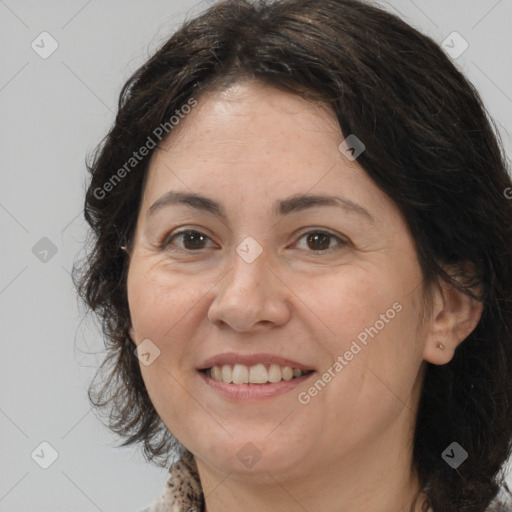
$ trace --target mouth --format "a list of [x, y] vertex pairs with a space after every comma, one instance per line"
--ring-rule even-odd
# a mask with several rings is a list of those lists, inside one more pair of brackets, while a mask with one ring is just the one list
[[291, 392], [316, 374], [316, 370], [301, 363], [273, 354], [244, 354], [231, 352], [217, 355], [206, 360], [198, 369], [198, 373], [206, 387], [204, 392], [209, 393], [213, 391], [216, 395], [235, 403], [265, 399], [269, 399]]
[[201, 373], [215, 381], [220, 383], [240, 385], [247, 384], [263, 386], [278, 383], [282, 381], [290, 381], [299, 379], [312, 373], [315, 370], [298, 368], [291, 366], [282, 366], [276, 363], [266, 364], [260, 363], [250, 366], [236, 363], [238, 364], [229, 364], [215, 365], [211, 367], [200, 370]]
[[273, 364], [267, 365], [261, 363], [249, 367], [241, 364], [227, 365], [218, 365], [198, 371], [198, 373], [209, 390], [233, 403], [248, 402], [271, 399], [291, 392], [307, 380], [313, 378], [316, 372], [312, 370], [306, 370], [290, 367], [281, 367]]

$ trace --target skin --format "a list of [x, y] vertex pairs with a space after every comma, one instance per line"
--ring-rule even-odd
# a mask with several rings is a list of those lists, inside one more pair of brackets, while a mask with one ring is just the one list
[[[130, 334], [135, 346], [149, 338], [161, 352], [151, 365], [141, 365], [142, 374], [153, 404], [169, 430], [195, 455], [208, 511], [354, 511], [381, 512], [408, 510], [420, 486], [412, 468], [413, 425], [426, 361], [439, 365], [449, 362], [457, 345], [475, 328], [482, 310], [477, 302], [444, 285], [433, 289], [430, 314], [421, 322], [426, 305], [422, 277], [412, 237], [396, 205], [370, 179], [356, 161], [350, 161], [337, 149], [343, 138], [332, 111], [290, 94], [253, 82], [241, 82], [224, 90], [208, 92], [152, 156], [130, 255], [127, 283], [132, 326]], [[305, 364], [316, 370], [315, 378], [288, 393], [260, 401], [229, 400], [205, 384], [196, 371], [207, 358], [225, 352], [276, 354]], [[397, 302], [403, 307], [331, 381], [304, 406], [297, 395], [306, 390], [348, 350], [358, 334], [374, 324]], [[318, 206], [285, 215], [273, 214], [273, 202], [299, 193], [340, 195], [365, 209], [372, 218], [337, 206]], [[169, 205], [148, 216], [148, 208], [169, 190], [204, 194], [223, 204], [227, 219], [181, 204]], [[158, 241], [186, 227], [207, 235], [198, 251], [188, 237], [176, 237], [163, 249]], [[250, 235], [264, 251], [250, 264], [236, 253], [237, 246]], [[236, 454], [247, 443], [252, 443], [261, 457], [251, 468], [243, 465]], [[321, 230], [335, 235], [326, 242], [329, 248], [308, 241], [307, 234]], [[441, 341], [445, 350], [435, 347]]]

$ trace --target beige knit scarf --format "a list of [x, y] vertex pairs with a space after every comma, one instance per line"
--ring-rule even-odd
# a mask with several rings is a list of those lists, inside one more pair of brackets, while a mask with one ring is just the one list
[[191, 452], [185, 451], [179, 460], [171, 466], [169, 470], [170, 474], [164, 493], [153, 504], [139, 512], [204, 512], [205, 508], [204, 499], [198, 473], [196, 462]]

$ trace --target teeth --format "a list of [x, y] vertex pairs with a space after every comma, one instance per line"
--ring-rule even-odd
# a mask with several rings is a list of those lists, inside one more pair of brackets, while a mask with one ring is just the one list
[[221, 373], [222, 381], [226, 383], [231, 383], [232, 381], [232, 369], [230, 365], [223, 365], [221, 371]]
[[276, 364], [265, 365], [259, 364], [250, 367], [240, 364], [235, 364], [234, 366], [230, 365], [214, 366], [207, 372], [210, 377], [217, 381], [221, 382], [239, 384], [259, 384], [274, 383], [283, 380], [288, 381], [301, 376], [307, 372], [288, 366], [282, 367]]
[[292, 379], [293, 377], [293, 370], [291, 367], [287, 366], [282, 369], [282, 376], [285, 381], [288, 381]]
[[282, 376], [281, 367], [275, 364], [271, 364], [269, 368], [269, 381], [272, 382], [278, 382], [282, 380]]
[[[235, 364], [233, 368], [232, 379], [233, 383], [238, 384], [248, 383], [249, 381], [249, 369], [244, 365], [239, 364]], [[224, 372], [224, 367], [223, 370]]]
[[218, 381], [222, 381], [222, 372], [220, 367], [218, 366], [214, 366], [211, 370], [211, 374], [212, 378]]
[[269, 380], [268, 376], [268, 372], [263, 364], [258, 364], [258, 365], [250, 367], [249, 372], [249, 377], [248, 381], [251, 383], [265, 383]]

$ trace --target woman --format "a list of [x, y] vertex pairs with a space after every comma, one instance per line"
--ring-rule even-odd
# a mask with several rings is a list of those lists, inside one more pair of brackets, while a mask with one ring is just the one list
[[232, 0], [217, 4], [183, 26], [129, 79], [121, 94], [116, 122], [89, 166], [91, 177], [84, 214], [94, 233], [94, 247], [79, 276], [79, 292], [91, 309], [101, 315], [109, 353], [102, 369], [108, 372], [101, 386], [90, 391], [92, 403], [107, 412], [109, 428], [126, 438], [124, 445], [142, 443], [147, 458], [166, 467], [177, 453], [165, 492], [147, 511], [309, 510], [381, 512], [419, 510], [474, 512], [507, 509], [502, 500], [504, 464], [509, 456], [512, 430], [512, 202], [505, 196], [511, 185], [503, 154], [477, 92], [434, 42], [392, 15], [358, 0], [287, 0], [268, 3]]

